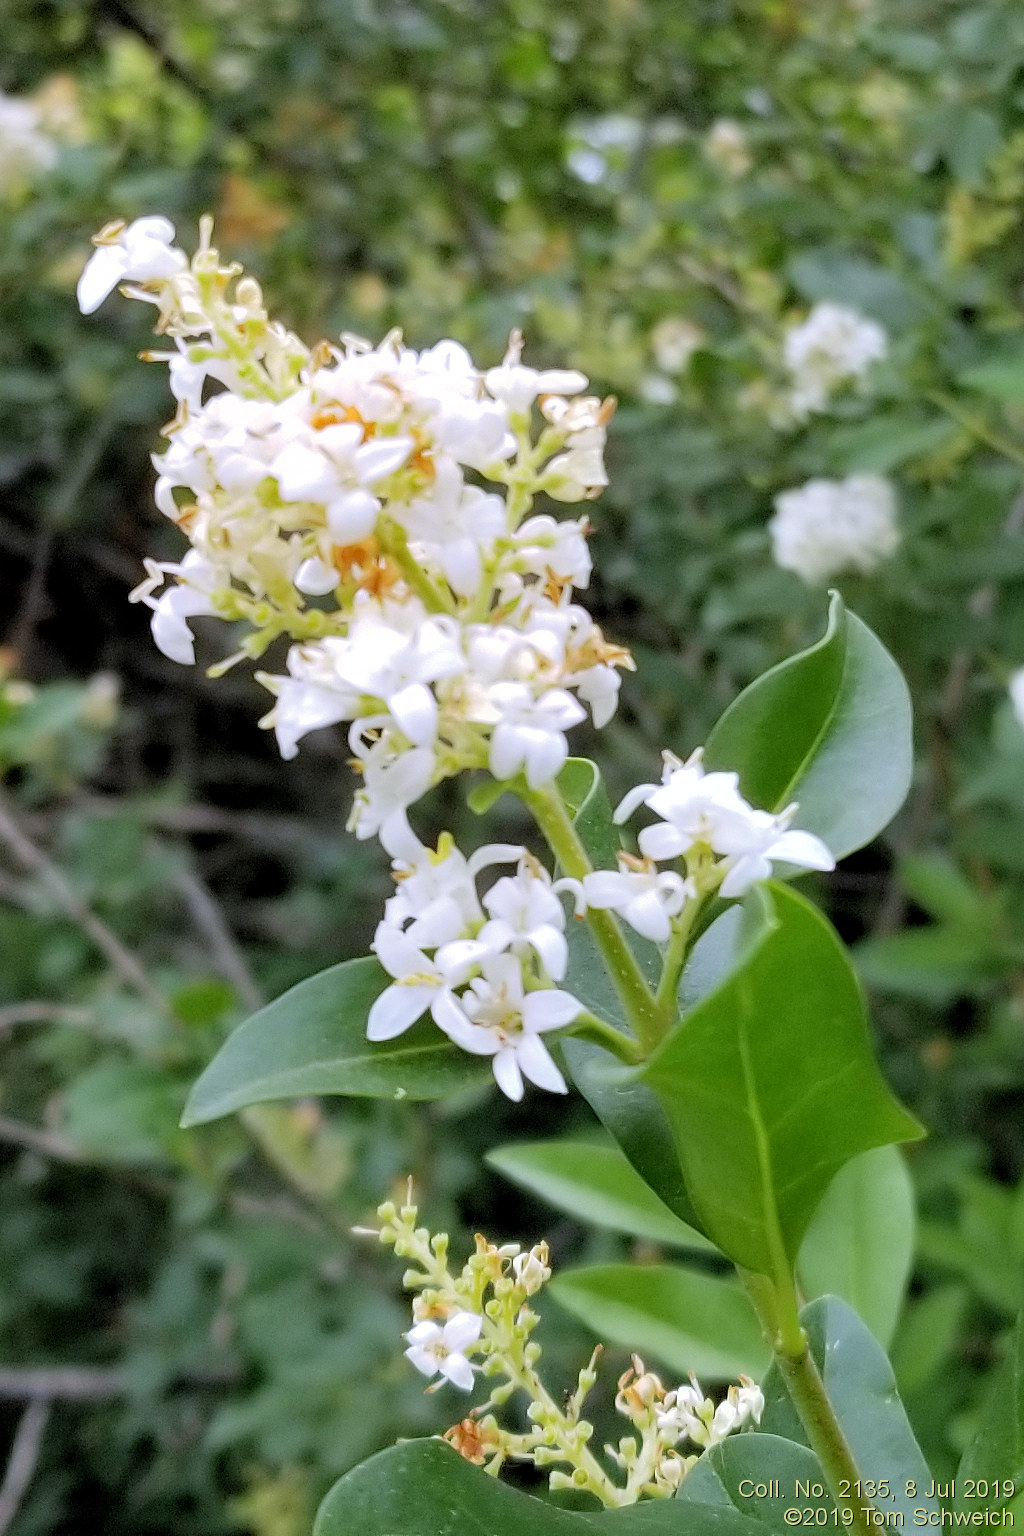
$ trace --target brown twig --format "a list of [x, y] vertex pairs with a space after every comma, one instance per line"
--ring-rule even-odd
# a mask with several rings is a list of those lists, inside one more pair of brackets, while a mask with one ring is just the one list
[[79, 897], [64, 874], [41, 848], [30, 839], [20, 826], [4, 793], [0, 789], [0, 838], [25, 870], [39, 876], [66, 914], [93, 942], [104, 955], [120, 978], [131, 987], [165, 1017], [171, 1017], [170, 1006], [153, 984], [135, 957], [121, 942], [109, 927]]
[[14, 1400], [35, 1399], [95, 1400], [122, 1395], [126, 1389], [125, 1379], [119, 1371], [107, 1369], [76, 1366], [0, 1369], [0, 1399]]

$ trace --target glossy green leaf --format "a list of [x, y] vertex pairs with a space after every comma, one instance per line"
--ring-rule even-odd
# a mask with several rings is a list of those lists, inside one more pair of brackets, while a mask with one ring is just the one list
[[790, 888], [775, 885], [761, 888], [746, 905], [764, 907], [768, 918], [756, 932], [742, 964], [690, 1011], [637, 1074], [654, 1089], [671, 1124], [689, 1197], [708, 1236], [737, 1263], [765, 1274], [776, 1273], [784, 1255], [792, 1262], [811, 1217], [833, 1177], [844, 1164], [868, 1148], [917, 1137], [921, 1129], [893, 1098], [874, 1060], [861, 993], [843, 946], [823, 915]]
[[342, 1478], [327, 1495], [317, 1515], [313, 1536], [467, 1536], [603, 1536], [745, 1536], [763, 1536], [763, 1527], [730, 1509], [681, 1504], [679, 1500], [653, 1501], [616, 1511], [570, 1512], [516, 1490], [468, 1463], [441, 1440], [409, 1441], [375, 1455]]
[[[835, 1507], [819, 1461], [806, 1446], [770, 1434], [745, 1432], [731, 1437], [703, 1454], [685, 1479], [677, 1496], [679, 1501], [714, 1507], [730, 1508], [756, 1521], [764, 1530], [783, 1533], [803, 1523], [804, 1511], [826, 1510], [824, 1525], [835, 1527]], [[800, 1511], [801, 1520], [786, 1514], [793, 1510]], [[806, 1524], [813, 1526], [816, 1522], [812, 1513]]]
[[[932, 1478], [899, 1398], [891, 1364], [869, 1329], [845, 1303], [834, 1296], [816, 1300], [802, 1310], [801, 1319], [814, 1358], [862, 1479], [888, 1480], [892, 1498], [873, 1500], [879, 1509], [902, 1514], [905, 1527], [914, 1527], [914, 1508], [938, 1512], [937, 1500], [927, 1497]], [[806, 1437], [777, 1367], [773, 1365], [761, 1384], [766, 1400], [760, 1431], [807, 1444]]]
[[813, 646], [771, 669], [744, 690], [722, 716], [708, 738], [704, 757], [708, 768], [738, 771], [743, 792], [756, 806], [778, 810], [795, 799], [799, 802], [798, 826], [821, 836], [838, 859], [867, 843], [884, 828], [900, 808], [909, 787], [913, 763], [911, 704], [900, 670], [872, 632], [833, 593], [825, 636]]
[[[976, 1435], [963, 1456], [956, 1477], [957, 1494], [956, 1507], [965, 1510], [989, 1508], [999, 1510], [1010, 1504], [1017, 1493], [1024, 1491], [1024, 1317], [1023, 1313], [1017, 1320], [1006, 1357], [996, 1371]], [[965, 1484], [968, 1479], [981, 1480], [990, 1486], [988, 1496], [981, 1499], [965, 1497]], [[1001, 1485], [993, 1490], [992, 1483]]]
[[669, 1118], [652, 1089], [638, 1079], [636, 1068], [627, 1067], [603, 1049], [587, 1041], [569, 1038], [563, 1043], [563, 1054], [575, 1085], [641, 1177], [663, 1203], [687, 1225], [700, 1230], [698, 1218], [685, 1187]]
[[[636, 1069], [624, 1066], [605, 1051], [588, 1042], [569, 1039], [562, 1047], [575, 1084], [646, 1184], [687, 1225], [700, 1229], [699, 1219], [684, 1185], [669, 1117], [653, 1090], [640, 1080]], [[729, 905], [698, 940], [687, 964], [680, 991], [681, 1006], [688, 1010], [719, 986], [743, 961], [765, 920], [763, 905], [753, 902], [747, 906]], [[570, 956], [574, 953], [570, 934]]]
[[803, 1238], [798, 1261], [798, 1273], [803, 1294], [809, 1299], [829, 1294], [839, 1296], [856, 1310], [884, 1348], [890, 1346], [912, 1267], [915, 1231], [914, 1189], [901, 1152], [894, 1146], [882, 1146], [859, 1155], [839, 1171], [826, 1192]]
[[617, 1146], [565, 1140], [533, 1143], [518, 1143], [492, 1150], [485, 1156], [488, 1164], [516, 1184], [578, 1219], [656, 1242], [687, 1249], [713, 1251], [712, 1243], [676, 1216], [651, 1189]]
[[548, 1288], [560, 1304], [588, 1325], [603, 1341], [622, 1344], [684, 1376], [691, 1372], [717, 1379], [731, 1379], [743, 1372], [759, 1378], [769, 1359], [760, 1326], [744, 1291], [732, 1279], [722, 1279], [678, 1266], [614, 1264], [567, 1271], [557, 1275]]
[[201, 1124], [251, 1104], [274, 1099], [323, 1094], [420, 1099], [441, 1097], [487, 1080], [483, 1063], [452, 1046], [431, 1022], [423, 1022], [391, 1042], [368, 1043], [365, 1032], [368, 1010], [389, 980], [375, 960], [367, 958], [342, 963], [301, 982], [247, 1020], [233, 1032], [195, 1084], [188, 1099], [182, 1121], [185, 1126]]

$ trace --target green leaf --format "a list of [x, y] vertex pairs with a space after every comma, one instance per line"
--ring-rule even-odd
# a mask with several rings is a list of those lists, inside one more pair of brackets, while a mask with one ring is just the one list
[[[905, 1527], [914, 1527], [914, 1508], [938, 1512], [936, 1500], [926, 1496], [933, 1480], [900, 1402], [890, 1362], [867, 1327], [845, 1303], [834, 1296], [813, 1301], [800, 1313], [811, 1351], [862, 1479], [888, 1480], [893, 1498], [873, 1501], [884, 1511], [902, 1514]], [[777, 1367], [773, 1365], [761, 1384], [766, 1400], [760, 1431], [806, 1444], [806, 1437]], [[915, 1492], [906, 1492], [909, 1483]]]
[[834, 931], [818, 911], [790, 888], [772, 884], [753, 894], [747, 906], [764, 906], [768, 918], [750, 945], [744, 962], [688, 1013], [637, 1074], [654, 1089], [671, 1124], [687, 1190], [703, 1229], [738, 1265], [774, 1275], [794, 1260], [810, 1218], [835, 1174], [849, 1160], [872, 1147], [917, 1137], [921, 1128], [893, 1099], [874, 1061], [862, 997], [846, 952]]
[[964, 371], [960, 376], [960, 382], [982, 394], [998, 400], [1014, 404], [1024, 404], [1024, 350], [1018, 348], [1011, 351], [1003, 351]]
[[683, 1505], [677, 1500], [653, 1501], [620, 1510], [574, 1513], [536, 1499], [491, 1477], [439, 1440], [408, 1441], [375, 1455], [342, 1478], [327, 1495], [317, 1515], [313, 1536], [452, 1536], [510, 1536], [513, 1532], [534, 1536], [666, 1536], [763, 1536], [763, 1527], [732, 1510]]
[[548, 1286], [559, 1303], [588, 1325], [599, 1337], [649, 1355], [685, 1377], [690, 1372], [718, 1379], [731, 1379], [742, 1373], [760, 1377], [769, 1359], [758, 1320], [743, 1290], [732, 1280], [721, 1279], [678, 1266], [639, 1266], [619, 1263], [562, 1272]]
[[181, 1123], [186, 1127], [208, 1122], [248, 1105], [275, 1099], [324, 1094], [421, 1099], [441, 1097], [485, 1081], [488, 1072], [480, 1061], [457, 1049], [427, 1020], [394, 1040], [376, 1044], [367, 1041], [365, 1033], [368, 1010], [389, 980], [375, 960], [368, 958], [341, 963], [299, 983], [236, 1028], [192, 1088]]
[[852, 1306], [884, 1347], [890, 1346], [912, 1267], [915, 1230], [914, 1190], [903, 1157], [897, 1146], [882, 1146], [858, 1156], [841, 1169], [826, 1192], [804, 1236], [798, 1261], [798, 1274], [802, 1290], [808, 1299], [835, 1294]]
[[617, 1146], [567, 1140], [516, 1144], [494, 1149], [485, 1156], [488, 1164], [516, 1184], [576, 1218], [652, 1241], [692, 1250], [713, 1251], [712, 1243], [676, 1216], [651, 1189]]
[[[1002, 1509], [1024, 1486], [1024, 1313], [1018, 1317], [1006, 1357], [995, 1373], [976, 1436], [965, 1452], [956, 1475], [957, 1494], [956, 1507], [969, 1510], [981, 1508]], [[964, 1494], [965, 1479], [1008, 1484], [993, 1491], [989, 1500], [966, 1499]]]
[[625, 1066], [605, 1050], [589, 1042], [568, 1037], [563, 1044], [563, 1054], [574, 1083], [643, 1180], [670, 1210], [689, 1226], [699, 1229], [699, 1221], [684, 1185], [670, 1121], [654, 1092], [637, 1078], [636, 1068]]
[[[831, 1512], [821, 1524], [834, 1524], [836, 1506], [829, 1492], [820, 1463], [808, 1447], [774, 1435], [747, 1432], [731, 1437], [703, 1454], [683, 1482], [677, 1496], [678, 1501], [733, 1509], [772, 1532], [784, 1532], [803, 1522], [786, 1516], [787, 1510]], [[806, 1521], [811, 1526], [817, 1524], [813, 1517]]]
[[838, 860], [868, 842], [884, 828], [900, 808], [909, 787], [913, 765], [911, 704], [900, 670], [872, 632], [833, 593], [825, 635], [815, 645], [771, 669], [745, 689], [721, 717], [708, 738], [704, 759], [709, 769], [738, 771], [743, 793], [754, 805], [778, 811], [795, 799], [799, 802], [798, 826], [822, 837]]
[[619, 831], [614, 822], [612, 808], [597, 765], [589, 759], [569, 758], [558, 776], [557, 784], [578, 834], [595, 866], [615, 869], [618, 852], [622, 845]]

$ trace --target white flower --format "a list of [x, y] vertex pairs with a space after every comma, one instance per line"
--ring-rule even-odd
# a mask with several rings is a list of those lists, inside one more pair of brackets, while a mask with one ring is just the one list
[[31, 101], [9, 96], [0, 91], [0, 195], [20, 190], [36, 176], [53, 168], [58, 158], [58, 146], [41, 128], [42, 116], [37, 106]]
[[585, 719], [585, 712], [576, 700], [563, 689], [551, 689], [536, 698], [527, 684], [499, 681], [488, 690], [490, 703], [498, 712], [498, 721], [492, 734], [490, 748], [490, 770], [496, 779], [503, 780], [513, 777], [520, 769], [524, 769], [529, 787], [534, 788], [556, 777], [568, 757], [568, 746], [564, 732]]
[[640, 934], [656, 943], [667, 943], [671, 933], [670, 919], [680, 913], [688, 895], [696, 894], [693, 885], [674, 872], [659, 872], [652, 866], [645, 868], [628, 867], [626, 856], [620, 854], [620, 872], [600, 871], [584, 876], [581, 887], [587, 907], [615, 910]]
[[805, 320], [787, 331], [783, 345], [783, 360], [793, 379], [790, 408], [797, 419], [826, 409], [830, 396], [845, 382], [863, 382], [873, 363], [884, 358], [888, 350], [888, 338], [883, 328], [854, 309], [831, 302], [819, 302], [813, 306]]
[[405, 1336], [410, 1342], [405, 1354], [418, 1371], [430, 1379], [439, 1373], [453, 1384], [466, 1391], [472, 1390], [474, 1378], [472, 1366], [466, 1356], [466, 1351], [479, 1340], [483, 1322], [480, 1314], [460, 1312], [450, 1317], [443, 1325], [428, 1320], [417, 1323]]
[[483, 897], [483, 904], [491, 916], [480, 932], [479, 940], [495, 952], [510, 949], [517, 953], [528, 946], [536, 952], [551, 977], [559, 981], [565, 976], [569, 949], [563, 931], [565, 919], [564, 912], [545, 872], [534, 873], [530, 866], [534, 862], [524, 860], [515, 876], [507, 876], [498, 880]]
[[549, 1251], [547, 1242], [542, 1242], [525, 1253], [520, 1253], [512, 1257], [512, 1269], [517, 1284], [522, 1287], [528, 1296], [536, 1294], [551, 1277], [551, 1269], [549, 1263]]
[[475, 876], [483, 869], [497, 863], [518, 862], [526, 851], [519, 845], [493, 844], [481, 846], [467, 860], [447, 834], [442, 834], [436, 853], [417, 844], [410, 857], [395, 859], [393, 870], [398, 886], [397, 894], [386, 903], [385, 916], [387, 921], [404, 929], [407, 936], [422, 948], [435, 948], [465, 934], [467, 930], [483, 923], [483, 913], [475, 887]]
[[386, 848], [397, 827], [404, 825], [408, 808], [424, 795], [432, 782], [435, 764], [433, 752], [427, 747], [398, 751], [386, 733], [371, 747], [349, 736], [362, 770], [363, 783], [356, 793], [347, 829], [354, 831], [357, 839], [364, 840], [378, 834]]
[[541, 482], [542, 488], [555, 500], [562, 502], [575, 502], [586, 499], [593, 499], [609, 483], [603, 459], [606, 436], [604, 427], [594, 425], [572, 434], [566, 451], [555, 456], [546, 467]]
[[686, 369], [692, 357], [707, 341], [707, 332], [686, 317], [669, 316], [659, 321], [652, 331], [650, 339], [651, 348], [658, 367], [666, 373], [681, 373]]
[[753, 162], [744, 130], [737, 121], [726, 118], [715, 120], [704, 141], [704, 151], [708, 159], [728, 176], [737, 179], [743, 177], [751, 168]]
[[187, 262], [184, 253], [171, 245], [175, 235], [174, 227], [165, 217], [142, 217], [126, 227], [119, 223], [107, 226], [96, 238], [97, 249], [82, 272], [77, 289], [78, 303], [83, 314], [92, 314], [121, 281], [144, 283], [170, 279], [186, 268]]
[[446, 1011], [442, 1026], [456, 1044], [474, 1054], [492, 1056], [495, 1081], [508, 1098], [518, 1102], [524, 1095], [524, 1077], [537, 1086], [553, 1092], [567, 1093], [566, 1084], [540, 1037], [543, 1032], [570, 1024], [584, 1009], [572, 995], [560, 990], [543, 990], [525, 993], [520, 962], [510, 954], [486, 957], [481, 962], [481, 976], [473, 980], [460, 999], [460, 1020], [450, 1019]]
[[727, 816], [716, 824], [712, 845], [717, 853], [726, 856], [727, 872], [719, 889], [720, 895], [726, 898], [741, 897], [757, 881], [770, 878], [773, 862], [786, 862], [803, 868], [827, 871], [835, 868], [835, 859], [821, 839], [805, 831], [788, 829], [796, 809], [794, 805], [778, 816], [748, 807], [745, 816]]
[[[697, 843], [706, 843], [714, 848], [719, 830], [729, 818], [739, 818], [742, 823], [750, 808], [738, 791], [738, 774], [718, 772], [705, 773], [697, 761], [667, 770], [665, 781], [661, 786], [645, 786], [651, 791], [643, 796], [644, 802], [663, 820], [663, 824], [644, 828], [639, 835], [638, 842], [643, 856], [656, 862], [681, 857]], [[628, 795], [616, 814], [619, 819], [627, 803], [632, 807], [636, 802]]]
[[[187, 622], [189, 618], [215, 615], [217, 611], [212, 598], [224, 587], [223, 579], [215, 567], [195, 550], [190, 550], [180, 564], [145, 561], [148, 577], [130, 594], [129, 601], [143, 601], [153, 609], [151, 628], [155, 643], [164, 655], [180, 664], [193, 665], [195, 660], [193, 636]], [[168, 588], [159, 598], [153, 599], [151, 592], [169, 575], [178, 577], [177, 584]]]
[[1018, 721], [1024, 729], [1024, 668], [1020, 668], [1013, 673], [1009, 681], [1008, 690], [1013, 710]]
[[402, 1034], [429, 1009], [436, 1023], [447, 1032], [461, 1028], [465, 1021], [453, 999], [453, 988], [463, 984], [473, 969], [486, 954], [486, 946], [470, 939], [456, 940], [441, 947], [430, 960], [409, 936], [384, 919], [378, 926], [371, 947], [383, 967], [395, 980], [374, 1002], [368, 1015], [367, 1038], [373, 1041], [388, 1040]]
[[840, 481], [813, 478], [802, 487], [781, 493], [775, 499], [775, 515], [768, 524], [775, 561], [780, 567], [794, 571], [809, 583], [820, 583], [842, 570], [852, 569], [868, 574], [895, 551], [900, 541], [895, 493], [890, 481], [876, 475], [862, 473]]

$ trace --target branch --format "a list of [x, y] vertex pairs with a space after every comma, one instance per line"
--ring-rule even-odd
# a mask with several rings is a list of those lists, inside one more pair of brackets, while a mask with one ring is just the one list
[[6, 795], [0, 789], [0, 838], [25, 870], [40, 877], [67, 915], [92, 941], [108, 960], [117, 974], [164, 1017], [171, 1017], [171, 1011], [166, 1001], [153, 984], [135, 957], [125, 947], [110, 928], [79, 898], [67, 878], [48, 856], [24, 833], [14, 815]]
[[2, 1486], [0, 1486], [0, 1536], [10, 1529], [35, 1471], [51, 1409], [51, 1400], [39, 1396], [30, 1402], [21, 1416], [15, 1436]]

